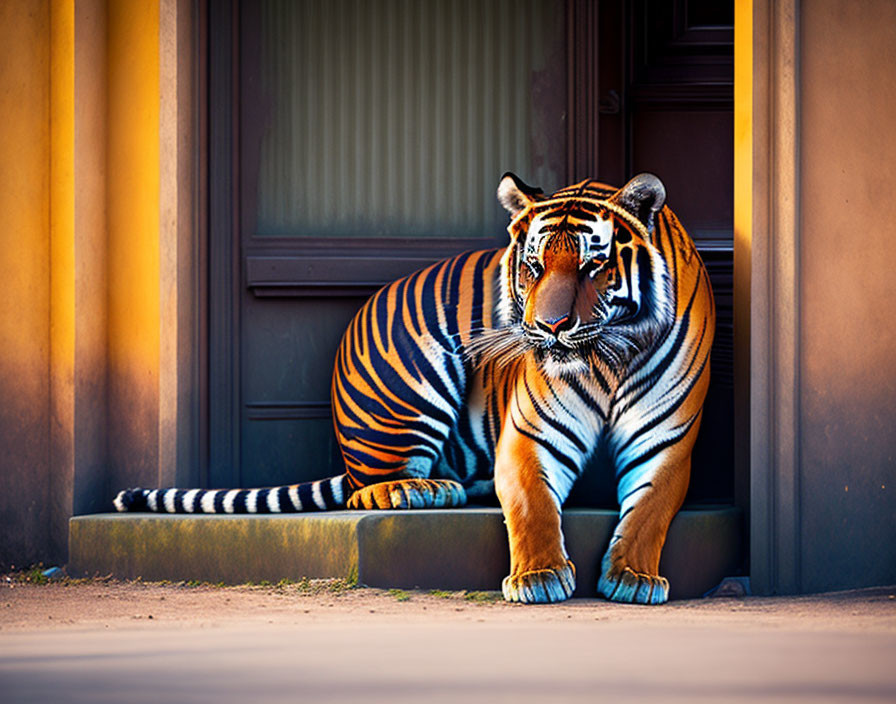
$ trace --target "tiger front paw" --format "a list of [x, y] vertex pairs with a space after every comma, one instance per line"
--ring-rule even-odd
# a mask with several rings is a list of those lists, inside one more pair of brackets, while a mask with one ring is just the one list
[[510, 602], [533, 603], [549, 603], [563, 601], [571, 597], [575, 589], [575, 569], [572, 562], [568, 561], [564, 567], [532, 570], [505, 577], [502, 583], [502, 591], [505, 600]]
[[668, 580], [658, 575], [637, 571], [626, 565], [621, 565], [617, 562], [610, 560], [609, 556], [604, 558], [602, 566], [602, 574], [598, 583], [597, 590], [599, 594], [609, 600], [624, 603], [651, 604], [662, 604], [669, 600], [669, 584]]

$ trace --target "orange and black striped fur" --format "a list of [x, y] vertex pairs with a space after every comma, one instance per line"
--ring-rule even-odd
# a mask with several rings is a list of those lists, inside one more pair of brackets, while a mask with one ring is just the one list
[[337, 352], [332, 387], [335, 426], [345, 462], [345, 474], [318, 482], [256, 490], [128, 490], [115, 499], [119, 510], [266, 512], [352, 508], [379, 509], [460, 506], [470, 497], [498, 494], [510, 540], [511, 565], [502, 587], [506, 600], [549, 603], [571, 596], [576, 574], [565, 550], [560, 517], [561, 506], [589, 458], [602, 444], [614, 463], [621, 517], [602, 564], [598, 593], [620, 602], [661, 603], [668, 598], [668, 583], [657, 572], [668, 525], [684, 499], [690, 472], [690, 459], [709, 379], [709, 355], [714, 329], [714, 307], [708, 276], [691, 240], [665, 202], [665, 189], [657, 177], [642, 173], [619, 190], [589, 180], [547, 197], [510, 174], [502, 179], [497, 195], [512, 217], [509, 246], [501, 250], [469, 252], [438, 263], [384, 287], [369, 300], [349, 325]]

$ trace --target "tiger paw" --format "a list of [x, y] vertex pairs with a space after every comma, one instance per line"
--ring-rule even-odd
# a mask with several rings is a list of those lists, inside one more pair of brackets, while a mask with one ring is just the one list
[[626, 566], [619, 571], [609, 572], [605, 571], [599, 579], [597, 590], [599, 594], [612, 601], [626, 603], [651, 604], [661, 604], [668, 601], [669, 591], [669, 584], [668, 580], [658, 575], [654, 575], [636, 571]]
[[528, 571], [505, 577], [502, 583], [502, 591], [505, 600], [510, 602], [533, 603], [549, 603], [563, 601], [571, 597], [575, 588], [575, 569], [572, 562], [568, 561], [564, 567]]
[[347, 507], [351, 509], [405, 509], [446, 508], [463, 506], [466, 502], [466, 494], [462, 485], [451, 480], [429, 479], [405, 479], [382, 482], [364, 487], [354, 492], [348, 499]]

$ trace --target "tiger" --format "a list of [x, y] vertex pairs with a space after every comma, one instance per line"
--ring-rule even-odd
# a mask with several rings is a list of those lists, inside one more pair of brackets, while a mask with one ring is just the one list
[[334, 427], [346, 469], [343, 474], [311, 482], [261, 489], [130, 489], [117, 494], [116, 509], [193, 513], [268, 513], [346, 509], [411, 509], [455, 507], [496, 496], [505, 520], [511, 565], [500, 587], [507, 602], [557, 603], [572, 596], [577, 580], [561, 531], [561, 507], [589, 461], [601, 448], [614, 469], [619, 518], [601, 563], [596, 593], [615, 602], [659, 604], [669, 600], [669, 582], [659, 574], [659, 560], [671, 520], [681, 507], [689, 484], [691, 457], [709, 381], [715, 310], [709, 277], [693, 242], [666, 202], [666, 188], [657, 176], [643, 172], [618, 189], [590, 179], [547, 195], [510, 172], [501, 178], [496, 197], [510, 215], [509, 242], [504, 248], [461, 253], [384, 286], [363, 305], [344, 333], [336, 353], [331, 390]]

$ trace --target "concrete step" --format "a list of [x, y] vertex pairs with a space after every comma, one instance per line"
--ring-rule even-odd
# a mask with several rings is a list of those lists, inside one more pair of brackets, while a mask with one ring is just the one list
[[[288, 515], [214, 515], [100, 514], [74, 517], [70, 522], [70, 574], [107, 575], [132, 579], [240, 583], [302, 578], [357, 577], [359, 583], [374, 587], [461, 590], [498, 590], [509, 566], [507, 536], [499, 508], [470, 508], [446, 510], [357, 511]], [[670, 581], [672, 598], [697, 598], [736, 571], [742, 557], [742, 514], [734, 507], [704, 507], [680, 511], [672, 523], [659, 569]], [[577, 568], [577, 596], [595, 596], [599, 563], [617, 520], [616, 511], [594, 509], [568, 509], [562, 516], [567, 549]]]

